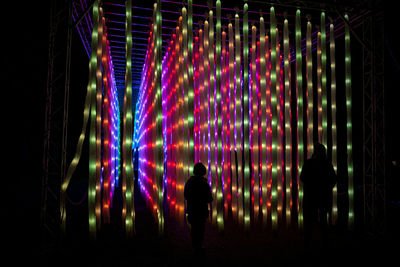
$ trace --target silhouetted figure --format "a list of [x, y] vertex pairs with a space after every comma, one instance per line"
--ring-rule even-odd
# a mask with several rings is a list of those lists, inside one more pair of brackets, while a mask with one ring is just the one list
[[303, 183], [303, 190], [304, 194], [303, 201], [303, 211], [305, 239], [306, 245], [310, 244], [314, 224], [317, 224], [319, 217], [319, 223], [321, 230], [321, 235], [323, 243], [327, 241], [327, 216], [332, 207], [332, 190], [337, 180], [335, 172], [331, 163], [327, 158], [325, 146], [317, 142], [314, 146], [314, 152], [311, 158], [305, 162], [302, 168], [300, 179]]
[[191, 226], [191, 234], [193, 247], [196, 253], [202, 252], [201, 251], [204, 237], [205, 225], [207, 219], [209, 215], [208, 204], [212, 202], [213, 199], [211, 194], [211, 190], [207, 180], [203, 177], [206, 173], [206, 169], [204, 165], [200, 162], [195, 164], [193, 172], [194, 176], [191, 176], [189, 180], [186, 182], [184, 190], [184, 196], [187, 201], [187, 208], [188, 220]]

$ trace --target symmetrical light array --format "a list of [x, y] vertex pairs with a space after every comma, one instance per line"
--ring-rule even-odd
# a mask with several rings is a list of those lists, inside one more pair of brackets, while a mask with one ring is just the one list
[[[303, 197], [303, 188], [299, 178], [302, 166], [313, 151], [313, 143], [317, 140], [327, 145], [332, 144], [332, 157], [337, 171], [336, 86], [334, 28], [330, 25], [330, 64], [327, 65], [325, 25], [320, 27], [321, 31], [316, 34], [318, 41], [317, 58], [318, 66], [313, 65], [312, 28], [311, 21], [307, 21], [306, 39], [302, 40], [301, 12], [297, 10], [294, 22], [293, 48], [290, 44], [290, 18], [285, 18], [283, 22], [283, 38], [279, 38], [279, 24], [273, 6], [270, 10], [270, 30], [266, 35], [264, 17], [260, 17], [258, 34], [256, 25], [251, 27], [251, 37], [249, 41], [248, 5], [244, 3], [242, 28], [238, 12], [235, 16], [234, 25], [230, 22], [226, 33], [221, 24], [221, 0], [216, 2], [216, 19], [212, 9], [198, 30], [193, 30], [192, 0], [188, 2], [171, 37], [161, 64], [161, 47], [160, 0], [156, 3], [142, 76], [139, 99], [136, 106], [135, 145], [139, 152], [139, 187], [160, 226], [159, 231], [163, 230], [163, 200], [167, 199], [168, 213], [182, 223], [185, 219], [184, 184], [192, 174], [193, 166], [198, 160], [208, 168], [207, 176], [214, 199], [211, 206], [211, 221], [222, 232], [225, 220], [231, 216], [235, 222], [247, 229], [256, 222], [276, 230], [281, 223], [289, 225], [295, 222], [301, 227], [303, 223], [302, 201]], [[351, 103], [351, 90], [349, 38], [346, 34], [346, 81], [347, 103]], [[349, 194], [352, 206], [352, 165], [349, 165]], [[327, 97], [327, 76], [330, 77], [331, 98]], [[318, 108], [318, 120], [314, 121], [314, 101]], [[329, 126], [332, 128], [332, 142], [327, 142]], [[332, 120], [327, 119], [329, 106], [332, 111]], [[333, 214], [336, 219], [337, 205], [334, 200]], [[354, 217], [352, 207], [349, 211], [349, 220]], [[321, 23], [325, 24], [325, 14], [321, 13]], [[347, 150], [351, 151], [351, 140], [349, 136]], [[318, 129], [318, 138], [314, 139], [314, 129]], [[348, 124], [348, 135], [351, 133], [351, 119]], [[306, 72], [302, 72], [304, 55]], [[348, 120], [350, 115], [350, 104], [348, 104]], [[314, 99], [314, 88], [318, 97]], [[313, 78], [318, 81], [316, 87]]]

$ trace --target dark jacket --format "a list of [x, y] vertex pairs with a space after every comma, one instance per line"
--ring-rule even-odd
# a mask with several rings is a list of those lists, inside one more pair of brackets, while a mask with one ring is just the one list
[[323, 208], [329, 211], [332, 206], [332, 190], [337, 181], [336, 175], [332, 165], [329, 161], [325, 159], [312, 158], [307, 160], [304, 164], [301, 172], [300, 179], [303, 183], [304, 197], [304, 204], [303, 202], [304, 209], [311, 208]]
[[191, 176], [189, 180], [186, 182], [184, 190], [184, 196], [187, 201], [187, 207], [188, 219], [190, 223], [195, 220], [205, 220], [209, 216], [208, 203], [212, 202], [213, 199], [211, 193], [210, 187], [207, 181], [204, 177], [196, 176]]

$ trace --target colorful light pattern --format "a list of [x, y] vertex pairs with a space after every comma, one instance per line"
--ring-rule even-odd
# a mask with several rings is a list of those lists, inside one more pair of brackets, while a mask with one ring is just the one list
[[[221, 1], [216, 1], [216, 17], [214, 26], [214, 12], [210, 9], [208, 18], [193, 37], [191, 0], [186, 7], [182, 7], [182, 15], [167, 47], [162, 64], [157, 63], [161, 54], [157, 48], [159, 42], [160, 26], [155, 14], [146, 57], [136, 114], [135, 144], [139, 152], [139, 186], [160, 225], [162, 225], [163, 199], [167, 200], [166, 205], [181, 224], [185, 219], [184, 212], [183, 187], [192, 170], [195, 161], [202, 161], [208, 168], [208, 178], [213, 196], [211, 223], [221, 232], [231, 212], [233, 220], [247, 230], [254, 224], [260, 223], [277, 231], [279, 224], [285, 222], [288, 226], [297, 221], [298, 226], [302, 228], [302, 185], [298, 179], [303, 163], [312, 153], [314, 123], [313, 118], [314, 87], [318, 89], [321, 105], [318, 109], [321, 119], [318, 128], [322, 140], [322, 98], [323, 90], [322, 61], [321, 38], [316, 53], [319, 64], [316, 70], [312, 63], [312, 24], [307, 20], [306, 39], [302, 40], [300, 10], [296, 11], [293, 44], [289, 43], [290, 27], [288, 19], [283, 20], [283, 39], [278, 38], [280, 23], [276, 18], [274, 6], [270, 10], [270, 33], [265, 33], [264, 17], [260, 17], [259, 38], [255, 24], [251, 29], [251, 50], [249, 46], [248, 4], [244, 3], [242, 29], [239, 13], [235, 14], [234, 25], [230, 22], [226, 33], [221, 24]], [[312, 73], [317, 70], [320, 86], [313, 86]], [[303, 47], [305, 47], [306, 62], [304, 74], [302, 70]], [[162, 73], [160, 93], [157, 88], [158, 73]], [[330, 62], [331, 74], [335, 64], [331, 58]], [[307, 86], [303, 91], [303, 78]], [[336, 81], [331, 79], [331, 87]], [[162, 105], [158, 102], [162, 95]], [[332, 51], [329, 58], [335, 57]], [[158, 154], [167, 157], [157, 158]], [[161, 173], [165, 177], [160, 180]]]

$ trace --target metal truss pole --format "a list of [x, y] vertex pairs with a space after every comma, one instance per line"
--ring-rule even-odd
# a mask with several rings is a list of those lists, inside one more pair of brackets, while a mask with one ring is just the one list
[[385, 230], [386, 214], [386, 195], [385, 191], [386, 169], [385, 141], [384, 88], [384, 65], [383, 46], [384, 42], [383, 35], [383, 15], [378, 16], [374, 10], [371, 15], [365, 18], [363, 25], [363, 41], [368, 45], [363, 50], [363, 151], [363, 202], [364, 204], [363, 215], [365, 231], [372, 234], [383, 234]]
[[[41, 226], [42, 240], [58, 238], [60, 217], [59, 204], [59, 197], [61, 181], [60, 172], [65, 166], [65, 158], [66, 130], [65, 123], [68, 117], [68, 112], [64, 111], [66, 97], [70, 94], [65, 89], [69, 89], [69, 63], [67, 57], [70, 57], [70, 40], [72, 34], [65, 34], [68, 20], [67, 19], [68, 14], [73, 14], [68, 9], [67, 3], [61, 1], [53, 0], [51, 4], [48, 61], [48, 69], [46, 91], [45, 118], [43, 148], [41, 202]], [[67, 43], [67, 56], [66, 55], [66, 39]]]

